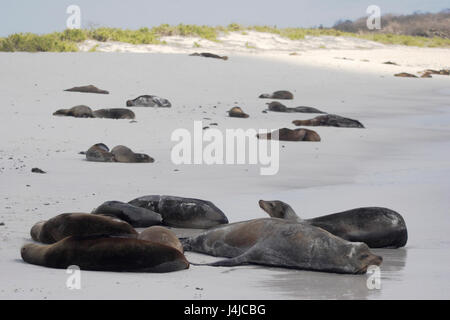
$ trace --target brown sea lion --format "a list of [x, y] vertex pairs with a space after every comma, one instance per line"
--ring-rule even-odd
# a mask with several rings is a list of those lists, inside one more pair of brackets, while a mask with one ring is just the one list
[[90, 148], [85, 153], [87, 161], [98, 162], [115, 162], [113, 154], [109, 151], [109, 149], [106, 145], [102, 143], [99, 143], [94, 145]]
[[312, 119], [306, 120], [294, 120], [293, 123], [297, 126], [331, 126], [335, 127], [358, 128], [364, 128], [363, 124], [356, 120], [335, 115], [331, 114], [325, 114], [327, 115], [322, 115]]
[[281, 91], [277, 91], [271, 94], [262, 94], [258, 97], [260, 98], [271, 99], [281, 99], [292, 100], [294, 97], [292, 93], [288, 91], [283, 90]]
[[109, 94], [109, 92], [105, 90], [102, 90], [92, 85], [86, 85], [88, 86], [72, 87], [74, 88], [64, 90], [64, 91], [73, 92], [88, 93], [105, 94]]
[[278, 140], [283, 141], [308, 141], [317, 142], [322, 141], [318, 133], [312, 130], [301, 128], [292, 130], [287, 128], [283, 128], [273, 132], [265, 134], [257, 134], [257, 139], [266, 139], [270, 140], [275, 132], [278, 136]]
[[175, 233], [168, 229], [160, 226], [153, 226], [146, 229], [139, 234], [138, 239], [148, 241], [165, 245], [172, 247], [176, 249], [182, 253], [184, 252], [183, 247], [181, 243]]
[[27, 244], [22, 247], [21, 252], [22, 259], [28, 263], [53, 268], [65, 269], [72, 265], [76, 265], [82, 270], [107, 271], [150, 272], [156, 272], [160, 273], [177, 271], [189, 268], [189, 263], [181, 252], [171, 247], [156, 243], [133, 238], [109, 236], [105, 235], [95, 235], [97, 236], [80, 237], [72, 236], [50, 245]]
[[192, 53], [194, 54], [190, 54], [190, 56], [199, 56], [209, 58], [214, 58], [224, 60], [228, 60], [228, 57], [226, 56], [220, 56], [215, 54], [209, 53]]
[[93, 112], [91, 108], [87, 106], [83, 105], [79, 105], [79, 106], [72, 107], [71, 109], [60, 109], [53, 113], [54, 116], [70, 116], [80, 118], [93, 118], [95, 117]]
[[326, 113], [317, 109], [312, 107], [302, 106], [291, 108], [287, 107], [279, 102], [275, 101], [274, 102], [268, 103], [268, 107], [269, 111], [277, 112], [296, 113], [313, 113], [326, 114]]
[[116, 162], [127, 163], [153, 163], [154, 159], [149, 156], [150, 155], [139, 153], [135, 153], [129, 148], [125, 146], [120, 145], [115, 147], [111, 150], [111, 154], [113, 155], [114, 159]]
[[234, 266], [246, 264], [257, 264], [270, 266], [339, 273], [360, 274], [365, 273], [370, 265], [381, 265], [382, 258], [371, 253], [367, 245], [363, 243], [352, 243], [335, 236], [324, 230], [305, 223], [297, 223], [275, 218], [257, 219], [220, 226], [206, 231], [198, 236], [180, 239], [185, 251], [191, 251], [229, 258], [225, 260], [207, 264], [211, 266]]
[[125, 222], [107, 217], [83, 213], [64, 213], [48, 220], [37, 223], [33, 226], [30, 233], [33, 240], [48, 244], [54, 243], [69, 236], [82, 236], [99, 234], [116, 235], [130, 235], [135, 236], [138, 234], [131, 225]]
[[249, 118], [249, 115], [244, 112], [240, 107], [234, 107], [228, 111], [230, 117], [245, 118]]
[[418, 78], [417, 76], [409, 73], [403, 72], [402, 73], [398, 73], [393, 76], [400, 77], [405, 77], [414, 78]]
[[128, 109], [120, 108], [113, 108], [111, 109], [103, 109], [97, 110], [93, 112], [94, 117], [98, 118], [119, 119], [135, 119], [135, 116], [136, 117], [134, 112]]
[[349, 241], [356, 242], [363, 242], [372, 248], [396, 248], [405, 246], [407, 242], [408, 236], [406, 225], [402, 216], [398, 213], [392, 210], [385, 208], [375, 207], [359, 208], [306, 220], [302, 220], [289, 205], [281, 201], [269, 201], [259, 200], [259, 206], [273, 218], [279, 218], [294, 222], [303, 222], [323, 229], [337, 236]]
[[161, 224], [162, 222], [162, 218], [160, 214], [148, 209], [135, 206], [117, 201], [109, 201], [104, 203], [97, 208], [92, 211], [92, 214], [98, 214], [113, 217], [124, 221], [128, 223], [132, 226], [136, 228], [143, 228]]

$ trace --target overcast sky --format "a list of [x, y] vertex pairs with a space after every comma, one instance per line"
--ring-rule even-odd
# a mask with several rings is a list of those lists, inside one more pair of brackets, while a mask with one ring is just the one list
[[0, 0], [0, 36], [5, 36], [13, 33], [24, 32], [44, 33], [65, 30], [67, 17], [66, 10], [69, 5], [77, 5], [81, 8], [82, 16], [82, 27], [101, 26], [117, 27], [135, 29], [145, 26], [151, 27], [162, 23], [175, 24], [183, 23], [189, 24], [226, 25], [232, 22], [248, 25], [275, 25], [279, 27], [310, 27], [322, 25], [326, 27], [332, 26], [338, 19], [355, 19], [366, 15], [366, 8], [372, 4], [380, 6], [382, 14], [388, 13], [407, 14], [420, 10], [426, 12], [437, 12], [450, 6], [450, 0], [373, 0], [369, 1], [359, 0]]

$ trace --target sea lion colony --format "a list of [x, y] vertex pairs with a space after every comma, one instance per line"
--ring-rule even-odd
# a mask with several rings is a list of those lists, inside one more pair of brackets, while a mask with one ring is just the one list
[[[31, 229], [30, 234], [33, 240], [42, 244], [25, 244], [21, 250], [22, 259], [29, 263], [54, 268], [66, 268], [71, 265], [78, 265], [81, 269], [94, 270], [147, 272], [170, 272], [189, 268], [190, 264], [184, 255], [184, 251], [195, 251], [227, 259], [208, 264], [210, 266], [233, 266], [251, 263], [272, 266], [341, 273], [359, 274], [365, 273], [369, 265], [381, 265], [382, 258], [371, 253], [369, 248], [406, 246], [407, 236], [406, 226], [402, 216], [391, 210], [383, 208], [362, 208], [302, 221], [290, 206], [280, 201], [260, 201], [259, 206], [272, 217], [229, 224], [226, 215], [211, 202], [197, 199], [168, 196], [151, 195], [138, 198], [126, 203], [115, 201], [105, 202], [90, 213], [64, 213], [49, 220], [36, 223]], [[294, 125], [329, 126], [359, 128], [365, 128], [359, 121], [335, 115], [331, 115], [312, 107], [287, 107], [276, 100], [268, 104], [268, 111], [291, 113], [311, 113], [324, 114], [310, 120], [294, 120]], [[111, 150], [102, 142], [91, 147], [85, 154], [88, 161], [101, 162], [154, 162], [150, 155], [135, 153], [126, 146], [117, 146]], [[59, 109], [54, 115], [91, 118], [134, 119], [135, 115], [130, 109], [102, 109], [94, 111], [89, 107], [81, 105], [68, 109]], [[281, 141], [312, 141], [319, 142], [321, 138], [317, 132], [303, 128], [295, 129], [283, 128], [274, 132], [259, 136], [258, 139], [273, 139], [273, 133]], [[125, 102], [127, 107], [156, 107], [169, 108], [173, 105], [166, 99], [151, 95], [144, 95]], [[191, 228], [206, 229], [203, 233], [197, 236], [179, 239], [169, 228]], [[268, 94], [261, 94], [258, 98], [293, 100], [294, 96], [291, 92], [283, 90]], [[103, 94], [110, 93], [91, 85], [69, 89], [64, 91]], [[229, 117], [246, 118], [250, 116], [237, 106], [229, 111]], [[229, 58], [203, 53], [195, 55], [226, 60]], [[148, 228], [139, 233], [133, 228]]]

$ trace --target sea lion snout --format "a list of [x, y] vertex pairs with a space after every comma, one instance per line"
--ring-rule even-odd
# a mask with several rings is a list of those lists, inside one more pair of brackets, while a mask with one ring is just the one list
[[126, 103], [126, 106], [130, 107], [133, 106], [133, 102], [130, 100], [129, 99]]

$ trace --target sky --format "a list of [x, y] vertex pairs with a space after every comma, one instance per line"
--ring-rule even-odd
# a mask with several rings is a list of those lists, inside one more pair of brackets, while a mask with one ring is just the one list
[[234, 22], [246, 25], [268, 25], [280, 27], [312, 27], [322, 25], [329, 28], [340, 19], [356, 19], [367, 15], [366, 10], [369, 5], [376, 5], [380, 7], [382, 13], [409, 14], [416, 11], [429, 12], [437, 12], [450, 7], [450, 0], [372, 0], [368, 1], [360, 0], [0, 0], [0, 36], [6, 36], [13, 33], [23, 32], [44, 33], [64, 30], [69, 16], [66, 12], [68, 5], [78, 5], [81, 10], [81, 22], [83, 28], [104, 26], [137, 29], [141, 27], [152, 27], [163, 23], [176, 24], [227, 25]]

